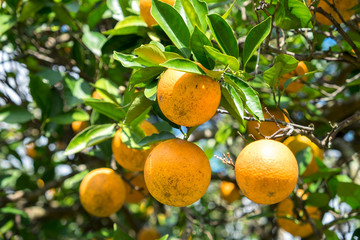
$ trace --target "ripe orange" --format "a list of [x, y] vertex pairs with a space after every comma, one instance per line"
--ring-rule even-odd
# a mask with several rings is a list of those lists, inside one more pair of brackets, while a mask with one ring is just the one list
[[[142, 18], [150, 28], [154, 25], [158, 25], [156, 21], [151, 14], [150, 9], [151, 11], [152, 1], [153, 0], [141, 0], [139, 1], [140, 7], [140, 15]], [[175, 0], [159, 0], [173, 6], [175, 2]]]
[[89, 123], [86, 121], [75, 121], [73, 122], [72, 123], [72, 128], [75, 133], [78, 133], [82, 131], [89, 126]]
[[[143, 171], [146, 159], [150, 152], [152, 148], [145, 150], [133, 149], [129, 148], [126, 144], [121, 141], [121, 128], [116, 133], [113, 139], [112, 144], [112, 150], [114, 157], [118, 164], [127, 169], [131, 171]], [[149, 121], [143, 121], [139, 126], [144, 132], [146, 136], [148, 136], [159, 132]]]
[[137, 240], [155, 240], [160, 238], [161, 237], [157, 230], [154, 228], [146, 227], [148, 228], [145, 228], [141, 229], [137, 235]]
[[[279, 128], [275, 122], [261, 122], [260, 124], [259, 131], [265, 136], [270, 136], [280, 129]], [[248, 133], [253, 135], [257, 140], [261, 139], [265, 139], [258, 132], [256, 128], [258, 127], [259, 123], [256, 121], [248, 121], [247, 124], [247, 129]], [[268, 109], [269, 113], [275, 117], [275, 119], [278, 119], [289, 123], [288, 119], [283, 112], [279, 109]], [[267, 112], [263, 110], [263, 114], [265, 119], [271, 118], [271, 117]], [[275, 140], [281, 141], [284, 138], [276, 138]], [[280, 124], [278, 125], [283, 128], [284, 126]]]
[[[276, 211], [276, 214], [278, 226], [282, 228], [294, 236], [299, 236], [303, 238], [312, 235], [313, 231], [311, 224], [307, 221], [305, 216], [303, 210], [295, 208], [293, 201], [289, 197], [278, 204]], [[313, 219], [320, 220], [321, 216], [321, 211], [317, 207], [309, 206], [305, 206], [305, 210], [309, 215], [309, 217]], [[307, 198], [307, 194], [303, 195], [304, 191], [301, 189], [299, 189], [296, 194], [304, 200]], [[296, 219], [298, 215], [301, 218], [296, 221], [287, 218], [291, 218]]]
[[102, 96], [99, 92], [95, 91], [92, 93], [92, 98], [101, 100], [102, 98]]
[[192, 204], [201, 198], [205, 193], [210, 183], [211, 175], [211, 171], [209, 161], [206, 155], [196, 144], [179, 139], [171, 139], [157, 145], [150, 153], [146, 161], [144, 171], [145, 181], [151, 195], [160, 202], [170, 206], [183, 207]]
[[231, 182], [227, 181], [221, 181], [220, 186], [220, 192], [222, 199], [223, 199], [228, 203], [230, 204], [235, 201], [239, 199], [241, 199], [240, 190], [237, 185]]
[[80, 185], [79, 191], [81, 204], [87, 212], [95, 216], [100, 217], [106, 217], [118, 211], [122, 207], [125, 200], [125, 196], [126, 190], [123, 181], [119, 175], [113, 170], [109, 168], [100, 168], [92, 171], [87, 174], [83, 179]]
[[314, 143], [308, 138], [305, 136], [298, 135], [296, 136], [292, 136], [288, 138], [284, 141], [284, 144], [289, 147], [289, 148], [294, 154], [294, 155], [308, 147], [311, 147], [312, 151], [313, 158], [301, 176], [305, 177], [311, 175], [319, 171], [315, 158], [316, 157], [323, 159], [323, 150], [322, 150]]
[[141, 189], [139, 190], [135, 189], [126, 182], [125, 183], [126, 193], [126, 197], [125, 201], [129, 203], [137, 203], [144, 199], [148, 192], [145, 182], [144, 176], [143, 173], [137, 173], [129, 172], [124, 174], [124, 177], [136, 188]]
[[[358, 4], [358, 0], [328, 0], [328, 2], [335, 5], [335, 7], [339, 12], [342, 16], [345, 21], [347, 21], [355, 14], [355, 10], [351, 10], [352, 8]], [[336, 21], [336, 22], [340, 23], [342, 22], [338, 14], [326, 1], [322, 0], [320, 0], [317, 6], [317, 7], [321, 7], [324, 11], [332, 15], [332, 16]], [[330, 26], [332, 23], [329, 19], [320, 13], [316, 12], [315, 19], [316, 17], [316, 21], [322, 24]], [[311, 1], [312, 0], [308, 0], [309, 5]]]
[[[221, 93], [220, 84], [216, 81], [207, 76], [183, 72], [171, 69], [167, 69], [160, 78], [157, 89], [157, 97], [160, 109], [169, 120], [179, 125], [190, 127], [199, 125], [209, 120], [215, 113], [220, 103]], [[200, 65], [199, 65], [204, 71], [208, 71]]]
[[37, 152], [35, 148], [35, 143], [33, 142], [30, 143], [25, 146], [26, 149], [26, 153], [29, 157], [34, 158], [37, 156]]
[[[295, 76], [300, 76], [306, 74], [308, 71], [308, 69], [306, 65], [303, 61], [300, 61], [297, 66], [296, 69], [289, 73], [284, 74], [280, 79], [280, 89], [283, 89], [284, 87], [285, 82], [289, 79]], [[295, 93], [300, 91], [304, 86], [304, 83], [302, 82], [306, 82], [309, 79], [306, 77], [301, 78], [297, 79], [289, 84], [285, 90], [285, 92], [291, 93]]]
[[295, 187], [298, 179], [298, 166], [294, 154], [283, 144], [274, 140], [258, 140], [247, 145], [240, 153], [237, 158], [235, 165], [235, 175], [237, 183], [240, 188], [242, 193], [248, 198], [256, 203], [263, 204], [273, 204], [279, 202], [288, 197]]

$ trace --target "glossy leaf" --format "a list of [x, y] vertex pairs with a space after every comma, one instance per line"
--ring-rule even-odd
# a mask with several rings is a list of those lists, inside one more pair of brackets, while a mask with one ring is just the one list
[[297, 60], [293, 57], [288, 55], [282, 54], [275, 56], [275, 60], [273, 66], [264, 72], [263, 77], [266, 82], [272, 87], [276, 86], [275, 85], [281, 77], [283, 75], [286, 73], [290, 72], [295, 69], [296, 69], [297, 66], [299, 61]]
[[117, 226], [117, 224], [114, 224], [114, 235], [113, 240], [135, 240], [132, 238], [126, 233]]
[[64, 79], [64, 95], [66, 103], [71, 107], [82, 103], [84, 98], [90, 98], [91, 96], [92, 89], [89, 83], [87, 82], [83, 79], [74, 79], [74, 78], [70, 76], [66, 76]]
[[123, 66], [127, 68], [131, 68], [136, 69], [144, 67], [139, 63], [134, 60], [138, 57], [130, 54], [126, 54], [119, 52], [114, 51], [113, 56], [114, 59], [120, 62]]
[[106, 30], [108, 31], [103, 32], [103, 34], [108, 35], [123, 35], [136, 34], [142, 36], [146, 34], [148, 28], [146, 24], [140, 16], [129, 16], [127, 17], [121, 21], [120, 21], [115, 25], [114, 29]]
[[245, 40], [243, 54], [243, 59], [244, 67], [245, 67], [247, 63], [261, 44], [270, 33], [271, 29], [271, 24], [272, 20], [271, 16], [270, 16], [250, 30]]
[[297, 160], [299, 169], [299, 175], [303, 174], [308, 166], [312, 160], [313, 156], [311, 147], [308, 147], [296, 153], [295, 156]]
[[114, 120], [118, 122], [122, 121], [125, 117], [125, 112], [123, 108], [114, 103], [96, 99], [88, 98], [89, 99], [84, 99], [84, 103], [100, 113], [105, 115]]
[[138, 55], [138, 57], [139, 57], [145, 61], [155, 65], [163, 63], [167, 60], [162, 50], [155, 45], [153, 44], [147, 44], [139, 47], [134, 50], [134, 54]]
[[337, 193], [341, 199], [343, 201], [350, 205], [353, 209], [356, 209], [360, 207], [360, 185], [356, 184], [352, 182], [351, 183], [345, 182], [339, 182], [337, 186]]
[[196, 11], [192, 3], [192, 0], [180, 0], [181, 2], [181, 4], [187, 17], [189, 20], [192, 27], [190, 29], [191, 33], [193, 30], [193, 28], [197, 27], [195, 26], [201, 27], [201, 23]]
[[98, 32], [85, 32], [83, 36], [82, 35], [82, 40], [86, 47], [97, 56], [101, 56], [102, 53], [101, 50], [102, 47], [106, 41], [106, 37], [100, 33]]
[[53, 6], [52, 9], [56, 14], [56, 17], [64, 24], [68, 25], [72, 30], [76, 31], [79, 29], [77, 25], [67, 9], [63, 4], [57, 4]]
[[[242, 103], [239, 103], [235, 104], [234, 99], [227, 88], [222, 86], [221, 89], [222, 94], [221, 99], [220, 105], [226, 109], [229, 113], [229, 114], [241, 123], [244, 121], [242, 121], [243, 113], [244, 109]], [[238, 102], [238, 97], [237, 100]]]
[[169, 139], [172, 139], [177, 138], [172, 134], [171, 133], [164, 131], [159, 132], [161, 133], [156, 133], [149, 136], [144, 137], [141, 141], [138, 142], [138, 145], [141, 146], [150, 146], [150, 145], [158, 143]]
[[319, 207], [326, 207], [328, 204], [330, 200], [330, 198], [328, 194], [324, 193], [311, 193], [306, 200], [306, 205], [314, 206]]
[[193, 5], [196, 12], [199, 20], [201, 24], [202, 25], [198, 27], [204, 32], [206, 32], [207, 28], [207, 24], [206, 17], [208, 14], [208, 9], [207, 5], [205, 1], [197, 0], [191, 0], [192, 4]]
[[129, 125], [133, 121], [143, 113], [147, 109], [151, 107], [154, 102], [145, 97], [144, 93], [143, 92], [139, 92], [134, 94], [135, 97], [134, 97], [128, 110], [125, 119], [125, 124]]
[[137, 84], [144, 83], [151, 81], [164, 71], [167, 69], [164, 67], [145, 67], [147, 68], [142, 68], [133, 72], [133, 73], [131, 76], [129, 81], [131, 86], [136, 86]]
[[228, 8], [226, 12], [222, 17], [224, 20], [229, 16], [236, 2], [236, 0], [234, 0], [230, 7]]
[[209, 26], [211, 30], [212, 34], [218, 43], [223, 52], [236, 58], [240, 57], [239, 56], [239, 51], [237, 41], [235, 37], [232, 29], [230, 26], [220, 15], [216, 14], [211, 14], [207, 16]]
[[58, 115], [51, 117], [50, 121], [51, 121], [58, 124], [70, 124], [74, 121], [87, 121], [89, 120], [89, 116], [87, 112], [81, 109], [75, 109], [68, 112], [58, 114]]
[[235, 57], [228, 55], [224, 54], [220, 52], [216, 49], [212, 47], [208, 46], [204, 46], [204, 48], [209, 55], [212, 59], [220, 62], [227, 66], [229, 66], [230, 69], [234, 71], [238, 71], [240, 67], [240, 63], [239, 62]]
[[164, 67], [173, 69], [185, 72], [203, 75], [206, 75], [206, 73], [195, 63], [189, 60], [185, 59], [171, 59], [173, 60], [168, 60], [168, 61], [160, 65]]
[[202, 31], [196, 26], [192, 34], [190, 41], [190, 47], [196, 58], [205, 68], [209, 69], [213, 69], [215, 65], [215, 64], [214, 60], [210, 57], [205, 48], [205, 46], [209, 46], [212, 47], [212, 45], [210, 41]]
[[32, 114], [26, 109], [23, 107], [16, 105], [6, 105], [1, 107], [0, 108], [0, 122], [13, 123], [23, 123], [29, 121], [33, 118]]
[[275, 24], [279, 27], [287, 30], [291, 29], [308, 28], [312, 28], [312, 22], [311, 24], [312, 15], [308, 8], [303, 1], [293, 0], [284, 0], [279, 2], [279, 6], [276, 12], [275, 17]]
[[57, 83], [62, 80], [63, 76], [62, 75], [59, 71], [55, 71], [49, 68], [47, 68], [42, 71], [36, 74], [41, 77], [42, 77], [43, 81], [46, 83], [50, 84], [52, 86], [56, 84]]
[[7, 31], [13, 27], [13, 26], [16, 22], [16, 18], [12, 17], [14, 16], [2, 14], [0, 17], [0, 36], [4, 34]]
[[38, 11], [44, 7], [44, 2], [30, 1], [26, 1], [23, 6], [19, 18], [18, 16], [18, 21], [21, 22], [23, 22], [29, 18], [33, 17]]

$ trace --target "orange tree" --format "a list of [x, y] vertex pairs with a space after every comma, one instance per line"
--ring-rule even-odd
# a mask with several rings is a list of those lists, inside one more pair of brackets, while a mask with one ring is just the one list
[[[146, 1], [118, 0], [58, 0], [50, 1], [28, 0], [2, 0], [0, 12], [0, 239], [137, 239], [150, 238], [173, 239], [273, 239], [296, 236], [308, 239], [357, 239], [360, 234], [360, 165], [360, 52], [359, 1], [315, 0], [310, 1], [296, 0], [235, 1], [209, 0]], [[241, 150], [256, 139], [246, 128], [249, 121], [260, 138], [277, 139], [276, 148], [264, 147], [245, 153], [250, 172], [235, 161]], [[223, 181], [238, 183], [244, 192], [231, 203], [221, 198], [220, 185]], [[287, 171], [282, 174], [282, 164], [291, 166], [286, 159], [296, 157], [298, 173], [291, 174], [297, 185], [283, 189], [279, 179], [286, 182]], [[88, 172], [102, 168], [122, 178], [108, 183], [109, 176], [97, 176], [96, 182], [86, 181]], [[91, 215], [82, 204], [84, 198], [89, 206], [111, 208], [110, 200], [122, 202], [99, 217]], [[290, 192], [268, 205], [262, 205], [249, 200], [259, 198], [267, 191], [266, 199], [279, 192]], [[119, 162], [131, 163], [134, 158], [145, 164], [145, 169], [129, 169]], [[179, 201], [192, 197], [184, 206], [177, 207], [169, 201], [161, 201], [158, 196]], [[157, 129], [148, 133], [140, 126], [146, 120]], [[279, 119], [271, 114], [270, 109], [281, 111], [287, 118]], [[271, 132], [260, 129], [260, 122], [271, 122]], [[187, 147], [168, 147], [168, 142], [185, 142]], [[122, 194], [139, 194], [136, 201], [127, 200]], [[255, 177], [263, 180], [248, 185], [248, 180]], [[78, 191], [84, 178], [87, 191]], [[301, 138], [306, 139], [300, 148], [295, 140]], [[85, 128], [73, 130], [74, 121]], [[112, 143], [116, 132], [116, 141], [122, 145], [121, 149]], [[258, 158], [266, 164], [250, 164]], [[288, 86], [296, 86], [296, 91], [285, 91]], [[235, 179], [235, 166], [242, 169]], [[286, 144], [294, 152], [282, 151]], [[150, 228], [150, 234], [142, 234]]]

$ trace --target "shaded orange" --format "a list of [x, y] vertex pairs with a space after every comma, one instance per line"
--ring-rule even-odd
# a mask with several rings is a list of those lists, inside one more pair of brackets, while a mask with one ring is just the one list
[[302, 150], [303, 150], [308, 147], [311, 147], [313, 157], [306, 169], [301, 176], [305, 177], [313, 174], [317, 172], [318, 172], [319, 169], [315, 159], [315, 157], [322, 159], [323, 159], [323, 150], [321, 149], [314, 143], [308, 138], [306, 136], [298, 135], [296, 136], [292, 136], [286, 139], [283, 143], [289, 147], [289, 148], [294, 154], [295, 155]]
[[182, 207], [190, 205], [200, 199], [205, 193], [210, 183], [211, 175], [211, 171], [209, 161], [203, 150], [193, 143], [179, 139], [170, 139], [156, 146], [149, 155], [146, 161], [144, 171], [145, 181], [150, 193], [155, 199], [164, 204], [171, 206]]
[[[142, 18], [150, 28], [154, 25], [158, 25], [156, 21], [151, 14], [150, 9], [151, 11], [152, 1], [153, 0], [141, 0], [139, 1], [140, 15]], [[172, 6], [173, 6], [175, 2], [175, 0], [159, 0]]]
[[[291, 78], [296, 76], [300, 76], [306, 74], [308, 71], [308, 69], [306, 65], [303, 61], [300, 61], [297, 66], [296, 69], [289, 73], [284, 74], [280, 79], [280, 89], [283, 89], [286, 81]], [[308, 79], [307, 77], [304, 77], [297, 79], [289, 84], [285, 90], [285, 92], [291, 93], [295, 93], [299, 91], [304, 87], [304, 83], [302, 82], [306, 82]]]
[[[260, 125], [259, 130], [264, 136], [270, 136], [280, 129], [279, 128], [275, 122], [262, 122], [260, 123], [256, 121], [248, 121], [247, 124], [247, 129], [248, 133], [253, 135], [257, 140], [264, 139], [264, 137], [259, 134], [256, 128]], [[263, 114], [265, 119], [271, 119], [271, 116], [267, 113], [269, 112], [272, 116], [273, 115], [275, 119], [281, 120], [286, 122], [289, 123], [289, 120], [285, 115], [280, 109], [276, 108], [277, 109], [268, 109], [268, 112], [267, 111], [263, 110]], [[284, 138], [277, 138], [274, 140], [280, 141]], [[284, 128], [285, 126], [279, 124], [280, 127]]]
[[274, 140], [258, 140], [247, 145], [240, 153], [237, 158], [235, 165], [235, 175], [237, 183], [244, 195], [255, 203], [264, 204], [273, 204], [281, 201], [290, 195], [297, 183], [298, 175], [298, 165], [295, 157], [288, 147], [281, 143]]
[[89, 122], [85, 121], [75, 121], [73, 122], [72, 123], [72, 130], [76, 133], [78, 133], [82, 131], [89, 126]]
[[[310, 222], [306, 221], [306, 217], [303, 210], [295, 208], [294, 204], [291, 198], [287, 198], [278, 204], [276, 211], [276, 219], [278, 226], [282, 228], [294, 236], [299, 236], [304, 238], [311, 235], [313, 233], [313, 229]], [[316, 220], [320, 220], [321, 216], [321, 211], [317, 207], [311, 206], [305, 206], [305, 210], [309, 215], [309, 217]], [[302, 200], [306, 200], [307, 196], [301, 188], [297, 192], [298, 197], [302, 198]], [[301, 218], [295, 221], [298, 215]], [[287, 219], [291, 217], [293, 219]]]
[[122, 207], [125, 200], [126, 190], [123, 181], [119, 175], [113, 170], [109, 168], [100, 168], [92, 171], [87, 174], [83, 179], [80, 185], [79, 194], [81, 203], [85, 210], [89, 213], [95, 216], [100, 217], [106, 217], [118, 211]]
[[[129, 148], [126, 144], [121, 141], [121, 128], [115, 134], [112, 143], [112, 150], [114, 157], [118, 164], [127, 169], [131, 171], [143, 171], [146, 159], [153, 147], [146, 150], [142, 150]], [[143, 121], [139, 126], [144, 132], [146, 136], [148, 136], [159, 132], [151, 123], [147, 121]]]
[[95, 91], [92, 93], [92, 98], [101, 100], [102, 98], [102, 96], [99, 92]]
[[[179, 125], [190, 127], [200, 125], [213, 117], [220, 103], [221, 93], [220, 84], [216, 81], [207, 76], [179, 71], [171, 69], [167, 69], [160, 78], [157, 89], [157, 99], [161, 110], [166, 117], [171, 121]], [[204, 67], [198, 64], [204, 71], [208, 71]]]
[[137, 240], [155, 240], [160, 238], [161, 237], [157, 230], [154, 228], [146, 227], [148, 228], [145, 228], [141, 229], [137, 235]]
[[26, 149], [26, 153], [29, 157], [34, 158], [37, 156], [37, 152], [35, 148], [35, 143], [33, 142], [30, 143], [25, 146]]
[[220, 192], [222, 199], [224, 199], [227, 203], [231, 203], [237, 200], [241, 199], [240, 189], [239, 189], [237, 185], [231, 182], [227, 181], [221, 181], [220, 186]]
[[124, 174], [124, 178], [126, 178], [133, 186], [132, 188], [129, 183], [125, 182], [126, 193], [126, 197], [125, 201], [129, 203], [137, 203], [144, 199], [147, 194], [148, 196], [148, 191], [146, 186], [144, 177], [143, 173], [137, 173], [129, 172]]

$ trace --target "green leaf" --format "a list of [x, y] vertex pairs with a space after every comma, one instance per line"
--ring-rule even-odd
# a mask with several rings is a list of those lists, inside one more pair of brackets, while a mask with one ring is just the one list
[[133, 55], [129, 54], [122, 54], [124, 53], [114, 51], [113, 56], [114, 59], [118, 61], [126, 68], [131, 68], [136, 69], [144, 67], [139, 63], [134, 60], [138, 58], [137, 57]]
[[75, 106], [75, 105], [83, 103], [83, 99], [92, 97], [91, 96], [92, 89], [90, 85], [90, 84], [83, 79], [74, 79], [74, 78], [70, 76], [66, 76], [64, 79], [64, 95], [66, 103], [71, 107]]
[[51, 85], [52, 86], [61, 81], [63, 77], [59, 71], [55, 71], [49, 68], [47, 68], [42, 71], [36, 74], [41, 77], [42, 77], [43, 81], [46, 83]]
[[28, 19], [29, 18], [34, 17], [34, 16], [38, 11], [44, 7], [44, 2], [40, 1], [26, 1], [23, 6], [19, 18], [18, 16], [18, 21], [21, 22], [22, 22]]
[[282, 0], [284, 1], [279, 1], [279, 5], [275, 15], [275, 23], [278, 27], [286, 30], [304, 28], [313, 28], [311, 21], [312, 15], [308, 8], [303, 1], [295, 0]]
[[16, 18], [10, 15], [8, 15], [2, 14], [4, 15], [0, 15], [0, 36], [1, 36], [6, 32], [13, 27], [16, 22]]
[[250, 59], [261, 44], [270, 33], [271, 29], [271, 24], [272, 20], [271, 16], [270, 16], [250, 30], [245, 40], [243, 51], [243, 58], [244, 68]]
[[350, 205], [353, 209], [356, 209], [360, 207], [360, 185], [353, 183], [343, 182], [339, 182], [337, 186], [337, 193], [341, 199], [343, 201]]
[[197, 74], [204, 75], [206, 75], [206, 73], [195, 63], [187, 59], [172, 59], [160, 65], [164, 67], [174, 69], [180, 71]]
[[228, 8], [226, 12], [222, 17], [224, 20], [230, 15], [231, 11], [233, 8], [236, 2], [236, 0], [234, 0], [230, 7]]
[[190, 32], [180, 14], [171, 6], [158, 0], [153, 0], [152, 2], [151, 13], [154, 18], [160, 26], [170, 39], [186, 58], [190, 56], [189, 44], [190, 46]]
[[199, 0], [191, 0], [192, 4], [194, 7], [201, 24], [202, 25], [198, 26], [203, 32], [206, 32], [207, 28], [207, 22], [206, 17], [208, 14], [208, 8], [206, 2]]
[[131, 237], [126, 233], [119, 228], [115, 222], [114, 227], [114, 233], [113, 240], [135, 240]]
[[89, 116], [87, 112], [85, 110], [79, 109], [75, 109], [64, 113], [61, 113], [55, 116], [50, 118], [50, 122], [51, 121], [58, 124], [70, 124], [74, 121], [87, 121], [89, 120]]
[[145, 87], [144, 93], [145, 97], [152, 101], [156, 101], [157, 85], [157, 81], [154, 81], [152, 82]]
[[360, 85], [360, 78], [358, 79], [357, 79], [353, 81], [347, 83], [346, 86], [351, 86]]
[[63, 4], [57, 4], [53, 6], [52, 9], [55, 13], [57, 18], [64, 24], [68, 25], [72, 30], [77, 31], [78, 31], [78, 27], [73, 18], [70, 14], [69, 12]]
[[145, 67], [147, 68], [142, 68], [133, 72], [133, 73], [131, 76], [129, 81], [131, 86], [135, 86], [138, 84], [142, 83], [146, 83], [153, 80], [154, 79], [160, 74], [167, 69], [164, 67]]
[[290, 72], [295, 69], [296, 69], [297, 66], [299, 61], [294, 58], [294, 57], [284, 54], [280, 54], [275, 57], [275, 60], [273, 66], [264, 72], [263, 75], [264, 80], [272, 87], [276, 86], [275, 85], [281, 77], [283, 75], [286, 73]]
[[134, 54], [138, 55], [138, 57], [139, 57], [145, 61], [151, 63], [149, 64], [157, 65], [163, 63], [167, 60], [166, 57], [163, 52], [160, 48], [153, 44], [147, 44], [139, 47], [134, 50]]
[[83, 36], [82, 35], [82, 40], [86, 47], [94, 54], [98, 56], [101, 56], [102, 53], [101, 50], [102, 47], [106, 41], [107, 40], [105, 36], [98, 32], [85, 32]]
[[326, 207], [328, 204], [330, 200], [330, 198], [328, 194], [324, 193], [311, 193], [306, 200], [306, 205], [314, 206], [319, 207]]
[[149, 147], [145, 146], [143, 147], [137, 144], [145, 137], [145, 134], [143, 130], [138, 126], [134, 125], [130, 126], [126, 126], [124, 125], [121, 130], [121, 141], [128, 147], [134, 149], [149, 149]]
[[149, 146], [156, 143], [164, 141], [170, 139], [172, 139], [177, 138], [174, 135], [166, 131], [161, 131], [160, 133], [156, 133], [149, 136], [146, 136], [140, 141], [138, 143], [139, 146]]
[[16, 208], [8, 207], [3, 207], [1, 208], [0, 209], [0, 213], [7, 214], [19, 215], [24, 218], [29, 218], [28, 214], [21, 210]]
[[212, 45], [210, 41], [202, 31], [196, 26], [194, 29], [192, 36], [191, 34], [190, 45], [191, 49], [194, 54], [196, 58], [205, 68], [209, 69], [213, 69], [215, 65], [215, 63], [212, 58], [208, 55], [205, 46], [208, 46], [212, 47]]
[[312, 150], [311, 147], [308, 147], [296, 153], [295, 156], [297, 160], [299, 169], [299, 175], [302, 175], [305, 171], [308, 165], [309, 165], [313, 158]]
[[152, 101], [145, 97], [144, 93], [142, 92], [138, 92], [134, 94], [134, 99], [133, 99], [129, 108], [126, 115], [125, 120], [125, 124], [130, 125], [132, 121], [133, 121], [138, 117], [145, 111], [149, 108], [150, 108], [154, 101]]
[[239, 61], [234, 57], [229, 55], [224, 54], [220, 52], [216, 49], [212, 47], [208, 46], [204, 46], [204, 48], [209, 55], [212, 59], [220, 62], [227, 66], [234, 71], [238, 71], [240, 67]]
[[286, 80], [283, 86], [283, 91], [282, 89], [283, 93], [287, 87], [294, 81], [298, 79], [312, 75], [317, 72], [319, 71], [311, 71], [313, 72], [309, 72], [303, 75], [295, 76], [290, 78]]
[[211, 30], [212, 34], [218, 43], [223, 52], [236, 58], [240, 57], [239, 56], [239, 50], [236, 38], [235, 37], [232, 29], [230, 26], [220, 15], [216, 14], [211, 14], [207, 16], [209, 26]]
[[360, 239], [360, 228], [357, 228], [354, 232], [351, 238], [351, 240], [356, 240]]
[[118, 122], [122, 121], [125, 117], [125, 113], [124, 108], [114, 103], [96, 99], [90, 98], [87, 99], [84, 99], [84, 103], [100, 113]]
[[222, 93], [220, 105], [226, 109], [232, 117], [233, 117], [241, 123], [243, 122], [243, 113], [244, 109], [243, 105], [241, 101], [239, 103], [239, 98], [237, 95], [236, 98], [237, 103], [235, 103], [235, 100], [228, 89], [228, 88], [222, 86], [221, 89]]
[[116, 24], [116, 25], [113, 29], [103, 32], [103, 34], [108, 35], [126, 35], [135, 34], [141, 36], [145, 36], [146, 32], [147, 32], [148, 28], [146, 24], [140, 16], [129, 16], [124, 19]]
[[187, 17], [188, 18], [191, 25], [190, 31], [192, 31], [195, 26], [201, 27], [201, 23], [196, 11], [192, 3], [192, 0], [180, 0], [181, 2], [181, 4]]
[[6, 105], [1, 107], [0, 108], [0, 122], [13, 123], [23, 123], [29, 121], [33, 118], [32, 114], [26, 109], [20, 106], [14, 105]]
[[107, 7], [106, 2], [102, 2], [102, 3], [90, 12], [88, 16], [88, 24], [90, 29], [93, 29], [98, 23], [102, 18], [102, 17], [107, 9]]
[[115, 124], [105, 124], [101, 125], [92, 125], [88, 127], [84, 130], [75, 136], [70, 142], [64, 153], [64, 155], [69, 155], [74, 154], [83, 150], [86, 148], [97, 144], [113, 137], [115, 133]]
[[10, 231], [11, 229], [11, 227], [12, 229], [14, 225], [14, 221], [13, 220], [9, 220], [0, 227], [0, 234], [2, 235]]
[[167, 240], [169, 236], [167, 233], [166, 235], [162, 236], [159, 240]]
[[105, 100], [107, 99], [110, 100], [114, 101], [114, 97], [116, 99], [115, 102], [119, 101], [120, 95], [118, 87], [116, 84], [108, 79], [103, 78], [99, 78], [95, 83], [95, 87]]
[[45, 117], [50, 113], [52, 100], [51, 102], [52, 97], [52, 93], [49, 85], [44, 83], [40, 77], [34, 75], [30, 75], [30, 79], [29, 86], [31, 95], [34, 101], [37, 105], [42, 111], [42, 116]]

